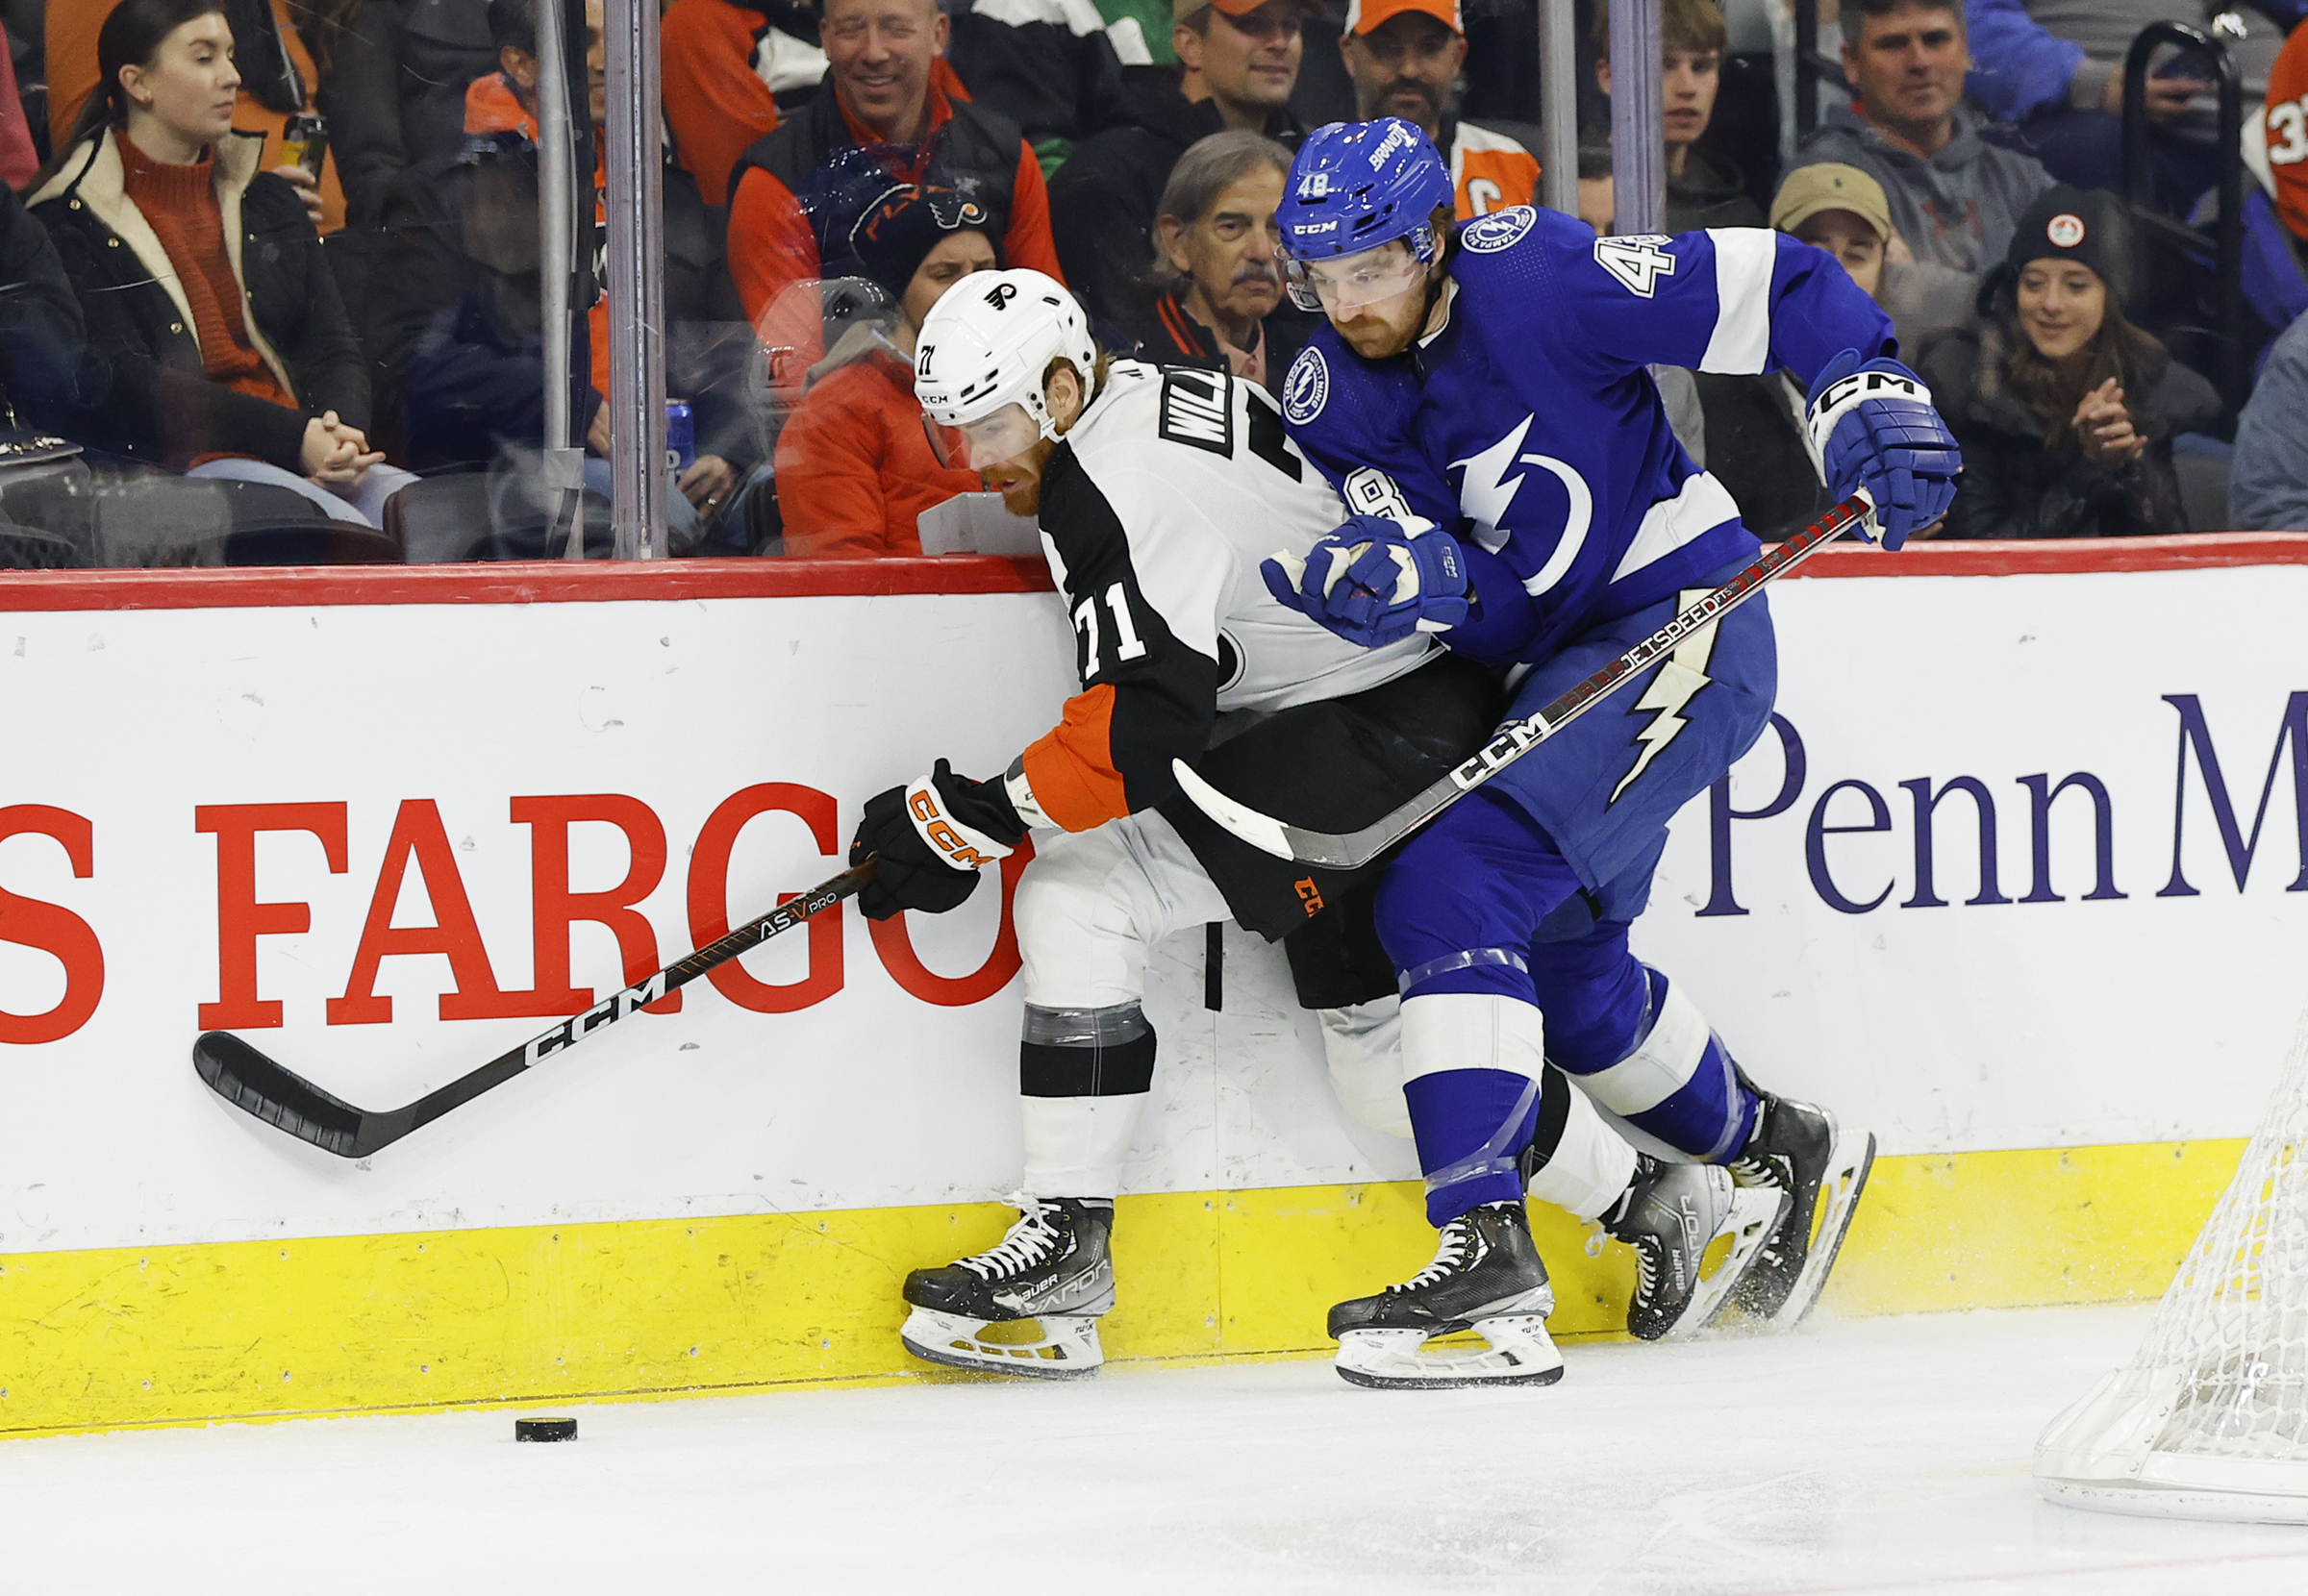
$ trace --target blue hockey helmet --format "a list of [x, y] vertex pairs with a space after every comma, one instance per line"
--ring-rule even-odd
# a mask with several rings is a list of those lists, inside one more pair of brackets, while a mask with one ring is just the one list
[[1386, 117], [1367, 122], [1328, 124], [1308, 135], [1295, 156], [1276, 216], [1294, 301], [1307, 311], [1319, 308], [1302, 268], [1308, 263], [1360, 254], [1404, 238], [1420, 265], [1433, 262], [1441, 244], [1431, 222], [1434, 211], [1453, 205], [1454, 188], [1445, 161], [1421, 129], [1403, 118]]

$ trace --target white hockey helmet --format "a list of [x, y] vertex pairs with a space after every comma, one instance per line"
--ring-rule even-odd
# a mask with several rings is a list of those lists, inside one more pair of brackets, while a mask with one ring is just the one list
[[[1043, 394], [1043, 376], [1053, 359], [1069, 360], [1081, 376], [1087, 395], [1098, 352], [1081, 307], [1063, 284], [1030, 267], [971, 274], [951, 287], [928, 313], [917, 338], [914, 388], [928, 419], [970, 436], [974, 459], [987, 464], [1022, 451], [1037, 436], [1053, 439], [1058, 436]], [[1024, 412], [1009, 426], [986, 426], [1013, 405]], [[1020, 434], [1013, 447], [1002, 447], [1011, 432]]]

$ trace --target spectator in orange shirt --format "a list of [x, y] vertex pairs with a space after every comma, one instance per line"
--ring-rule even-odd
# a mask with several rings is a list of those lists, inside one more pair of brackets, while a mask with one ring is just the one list
[[821, 321], [812, 294], [780, 306], [789, 289], [819, 278], [840, 207], [821, 204], [821, 176], [830, 171], [848, 181], [842, 152], [867, 148], [898, 183], [920, 183], [931, 168], [987, 212], [987, 231], [1009, 264], [1061, 274], [1050, 232], [1048, 198], [1039, 162], [1013, 121], [941, 88], [936, 72], [949, 28], [935, 0], [828, 0], [820, 31], [831, 73], [810, 104], [748, 148], [732, 172], [729, 255], [732, 273], [748, 315], [771, 352], [773, 384], [790, 383], [821, 353]]
[[1339, 49], [1354, 84], [1360, 119], [1399, 116], [1420, 127], [1448, 160], [1460, 221], [1503, 209], [1532, 204], [1541, 167], [1525, 142], [1538, 142], [1539, 130], [1517, 124], [1481, 125], [1448, 112], [1468, 51], [1460, 0], [1351, 0]]
[[783, 78], [789, 57], [796, 73], [824, 67], [822, 53], [790, 29], [807, 20], [805, 9], [772, 0], [744, 5], [737, 0], [676, 0], [661, 20], [661, 51], [665, 112], [682, 167], [692, 175], [709, 205], [726, 206], [731, 168], [748, 146], [780, 124], [771, 78]]
[[939, 299], [966, 276], [1000, 265], [984, 209], [945, 187], [893, 186], [861, 216], [849, 237], [849, 249], [865, 271], [896, 304], [895, 324], [889, 332], [861, 328], [850, 336], [869, 344], [866, 353], [815, 381], [781, 434], [775, 461], [786, 554], [824, 559], [919, 555], [916, 519], [925, 509], [981, 486], [975, 471], [942, 466], [933, 453], [913, 387], [913, 362], [919, 327]]

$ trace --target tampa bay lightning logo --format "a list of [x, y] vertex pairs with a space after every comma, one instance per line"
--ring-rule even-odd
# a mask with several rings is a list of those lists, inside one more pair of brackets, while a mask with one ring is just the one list
[[1329, 378], [1326, 362], [1318, 350], [1309, 346], [1301, 351], [1286, 375], [1282, 406], [1288, 421], [1303, 426], [1319, 414], [1328, 399]]
[[1464, 247], [1474, 253], [1493, 253], [1509, 248], [1523, 237], [1536, 222], [1537, 212], [1528, 205], [1493, 212], [1468, 223], [1460, 232], [1460, 241]]

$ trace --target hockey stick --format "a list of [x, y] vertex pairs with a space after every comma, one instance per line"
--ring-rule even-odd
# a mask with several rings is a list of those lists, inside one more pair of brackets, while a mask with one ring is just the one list
[[856, 893], [871, 878], [875, 861], [870, 860], [825, 882], [464, 1076], [399, 1109], [378, 1111], [356, 1108], [281, 1066], [236, 1035], [220, 1031], [202, 1034], [193, 1046], [193, 1062], [200, 1079], [228, 1103], [297, 1138], [350, 1160], [365, 1157], [701, 976]]
[[1665, 626], [1524, 720], [1505, 724], [1479, 753], [1372, 824], [1348, 834], [1326, 834], [1292, 826], [1231, 799], [1177, 759], [1172, 771], [1190, 800], [1222, 829], [1275, 858], [1335, 868], [1357, 868], [1379, 857], [1465, 795], [1482, 786], [1698, 631], [1714, 623], [1811, 553], [1873, 515], [1873, 502], [1862, 491], [1839, 503], [1819, 520], [1782, 543], [1769, 547], [1729, 580], [1679, 612]]

